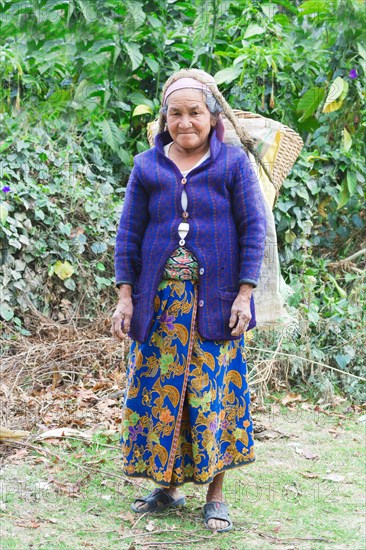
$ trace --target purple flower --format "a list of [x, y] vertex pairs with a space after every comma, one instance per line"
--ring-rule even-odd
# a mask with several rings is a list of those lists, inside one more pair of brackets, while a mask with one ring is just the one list
[[225, 465], [229, 465], [232, 461], [233, 457], [230, 453], [226, 451], [224, 455], [223, 456], [223, 460]]
[[354, 79], [358, 78], [357, 70], [353, 68], [353, 69], [350, 70], [349, 74], [349, 78]]
[[172, 330], [174, 329], [174, 325], [173, 323], [175, 319], [174, 316], [169, 316], [166, 310], [165, 310], [160, 318], [160, 323], [165, 324], [166, 324], [168, 330]]
[[135, 427], [131, 426], [128, 427], [130, 435], [132, 441], [136, 441], [137, 439], [137, 431]]
[[9, 193], [11, 190], [9, 186], [5, 186], [2, 188], [2, 192], [7, 193]]
[[222, 429], [226, 430], [229, 426], [229, 421], [226, 419], [224, 419], [221, 424]]
[[140, 422], [134, 427], [133, 426], [129, 426], [129, 431], [132, 442], [137, 440], [137, 435], [143, 433], [143, 428]]
[[209, 428], [214, 434], [217, 430], [218, 424], [217, 419], [216, 417], [215, 420], [211, 422], [210, 421]]

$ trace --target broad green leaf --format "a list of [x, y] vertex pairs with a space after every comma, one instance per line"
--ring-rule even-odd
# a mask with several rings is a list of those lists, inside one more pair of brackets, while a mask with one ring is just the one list
[[301, 15], [316, 14], [323, 14], [328, 12], [327, 2], [329, 2], [329, 0], [322, 1], [320, 0], [309, 0], [300, 5], [298, 8], [301, 13]]
[[355, 174], [355, 173], [348, 171], [347, 174], [347, 185], [350, 197], [354, 194], [357, 188], [357, 178]]
[[125, 150], [121, 148], [119, 148], [116, 152], [118, 156], [124, 164], [128, 166], [132, 165], [132, 157], [130, 153], [129, 153]]
[[366, 62], [366, 49], [359, 43], [357, 43], [357, 47], [360, 55]]
[[239, 76], [242, 71], [242, 66], [240, 65], [234, 65], [234, 66], [218, 71], [214, 76], [215, 80], [217, 84], [227, 83], [231, 83], [233, 81]]
[[4, 141], [0, 143], [0, 152], [2, 152], [9, 148], [12, 144], [12, 140], [8, 140], [10, 141]]
[[341, 107], [346, 96], [347, 96], [349, 85], [343, 78], [337, 77], [331, 85], [323, 109], [322, 113], [328, 113], [333, 112], [337, 110]]
[[7, 205], [3, 202], [4, 203], [0, 203], [0, 222], [3, 226], [8, 216], [9, 212]]
[[272, 3], [267, 3], [269, 4], [262, 4], [261, 7], [262, 10], [265, 15], [271, 20], [277, 12], [278, 11], [276, 6]]
[[303, 121], [312, 116], [316, 111], [323, 99], [325, 94], [324, 88], [312, 87], [302, 96], [298, 103], [297, 111], [303, 113], [299, 121]]
[[298, 11], [297, 7], [292, 4], [294, 3], [292, 3], [287, 0], [273, 0], [273, 3], [277, 5], [280, 5], [286, 8], [293, 13], [298, 13]]
[[114, 122], [111, 120], [104, 119], [101, 124], [102, 131], [104, 139], [114, 152], [118, 150], [120, 143], [121, 145], [121, 140], [120, 131]]
[[62, 262], [59, 259], [54, 266], [54, 273], [62, 280], [68, 279], [69, 278], [73, 275], [74, 271], [73, 267], [68, 261]]
[[87, 95], [87, 91], [88, 81], [84, 78], [78, 85], [74, 93], [74, 101], [78, 103], [83, 103], [84, 100]]
[[98, 17], [93, 5], [93, 3], [88, 0], [77, 0], [80, 10], [82, 13], [84, 17], [87, 22], [92, 22], [96, 21]]
[[146, 14], [143, 10], [143, 4], [139, 2], [126, 2], [125, 5], [127, 9], [127, 13], [125, 17], [123, 30], [126, 34], [130, 34], [136, 31], [144, 22], [146, 18]]
[[327, 98], [326, 97], [326, 102], [332, 102], [339, 98], [341, 100], [344, 93], [345, 87], [348, 91], [348, 85], [346, 81], [341, 77], [337, 77], [332, 83], [329, 90]]
[[344, 178], [341, 185], [341, 189], [339, 194], [338, 197], [338, 201], [337, 210], [341, 209], [348, 202], [350, 198], [348, 187], [347, 178]]
[[132, 116], [137, 116], [145, 114], [151, 114], [153, 113], [153, 109], [147, 105], [141, 104], [137, 106], [136, 106], [133, 112]]
[[349, 133], [345, 127], [343, 130], [342, 144], [342, 148], [347, 152], [349, 151], [352, 145], [352, 139]]
[[14, 314], [14, 310], [7, 305], [1, 304], [0, 307], [0, 314], [2, 318], [6, 321], [10, 321], [13, 318]]
[[149, 66], [153, 73], [157, 73], [159, 70], [159, 64], [156, 60], [149, 57], [146, 57], [145, 60], [148, 66]]
[[244, 38], [245, 39], [249, 38], [253, 36], [260, 35], [266, 32], [266, 29], [256, 24], [250, 24], [247, 29], [245, 33]]
[[124, 43], [125, 47], [130, 58], [132, 65], [132, 70], [134, 71], [139, 67], [143, 60], [143, 56], [140, 51], [138, 44], [134, 43]]

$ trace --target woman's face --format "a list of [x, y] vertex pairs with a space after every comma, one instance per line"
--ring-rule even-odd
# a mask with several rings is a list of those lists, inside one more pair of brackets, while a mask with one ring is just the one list
[[208, 136], [211, 128], [215, 123], [213, 118], [206, 105], [205, 96], [200, 90], [192, 89], [177, 90], [170, 95], [168, 99], [167, 125], [170, 135], [180, 148], [188, 152], [193, 152], [208, 144]]

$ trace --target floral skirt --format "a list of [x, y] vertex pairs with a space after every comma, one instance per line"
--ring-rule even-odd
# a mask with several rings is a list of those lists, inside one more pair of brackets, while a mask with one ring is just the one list
[[143, 343], [133, 340], [129, 351], [127, 370], [127, 384], [122, 414], [121, 443], [124, 473], [129, 476], [149, 478], [161, 486], [177, 486], [187, 482], [202, 484], [210, 483], [217, 474], [226, 470], [244, 465], [254, 461], [252, 418], [250, 414], [250, 393], [248, 387], [244, 336], [236, 340], [207, 341], [199, 335], [196, 324], [197, 302], [197, 283], [191, 280], [163, 279], [159, 284], [155, 298], [153, 323], [147, 340]]

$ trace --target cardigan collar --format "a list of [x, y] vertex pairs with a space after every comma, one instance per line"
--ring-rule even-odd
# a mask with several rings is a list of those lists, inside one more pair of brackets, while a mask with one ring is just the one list
[[[213, 162], [221, 151], [222, 142], [218, 139], [216, 131], [216, 126], [210, 132], [209, 136], [210, 146], [210, 158]], [[158, 152], [165, 156], [164, 150], [164, 146], [173, 141], [173, 139], [167, 130], [156, 135], [154, 141], [155, 146]]]

